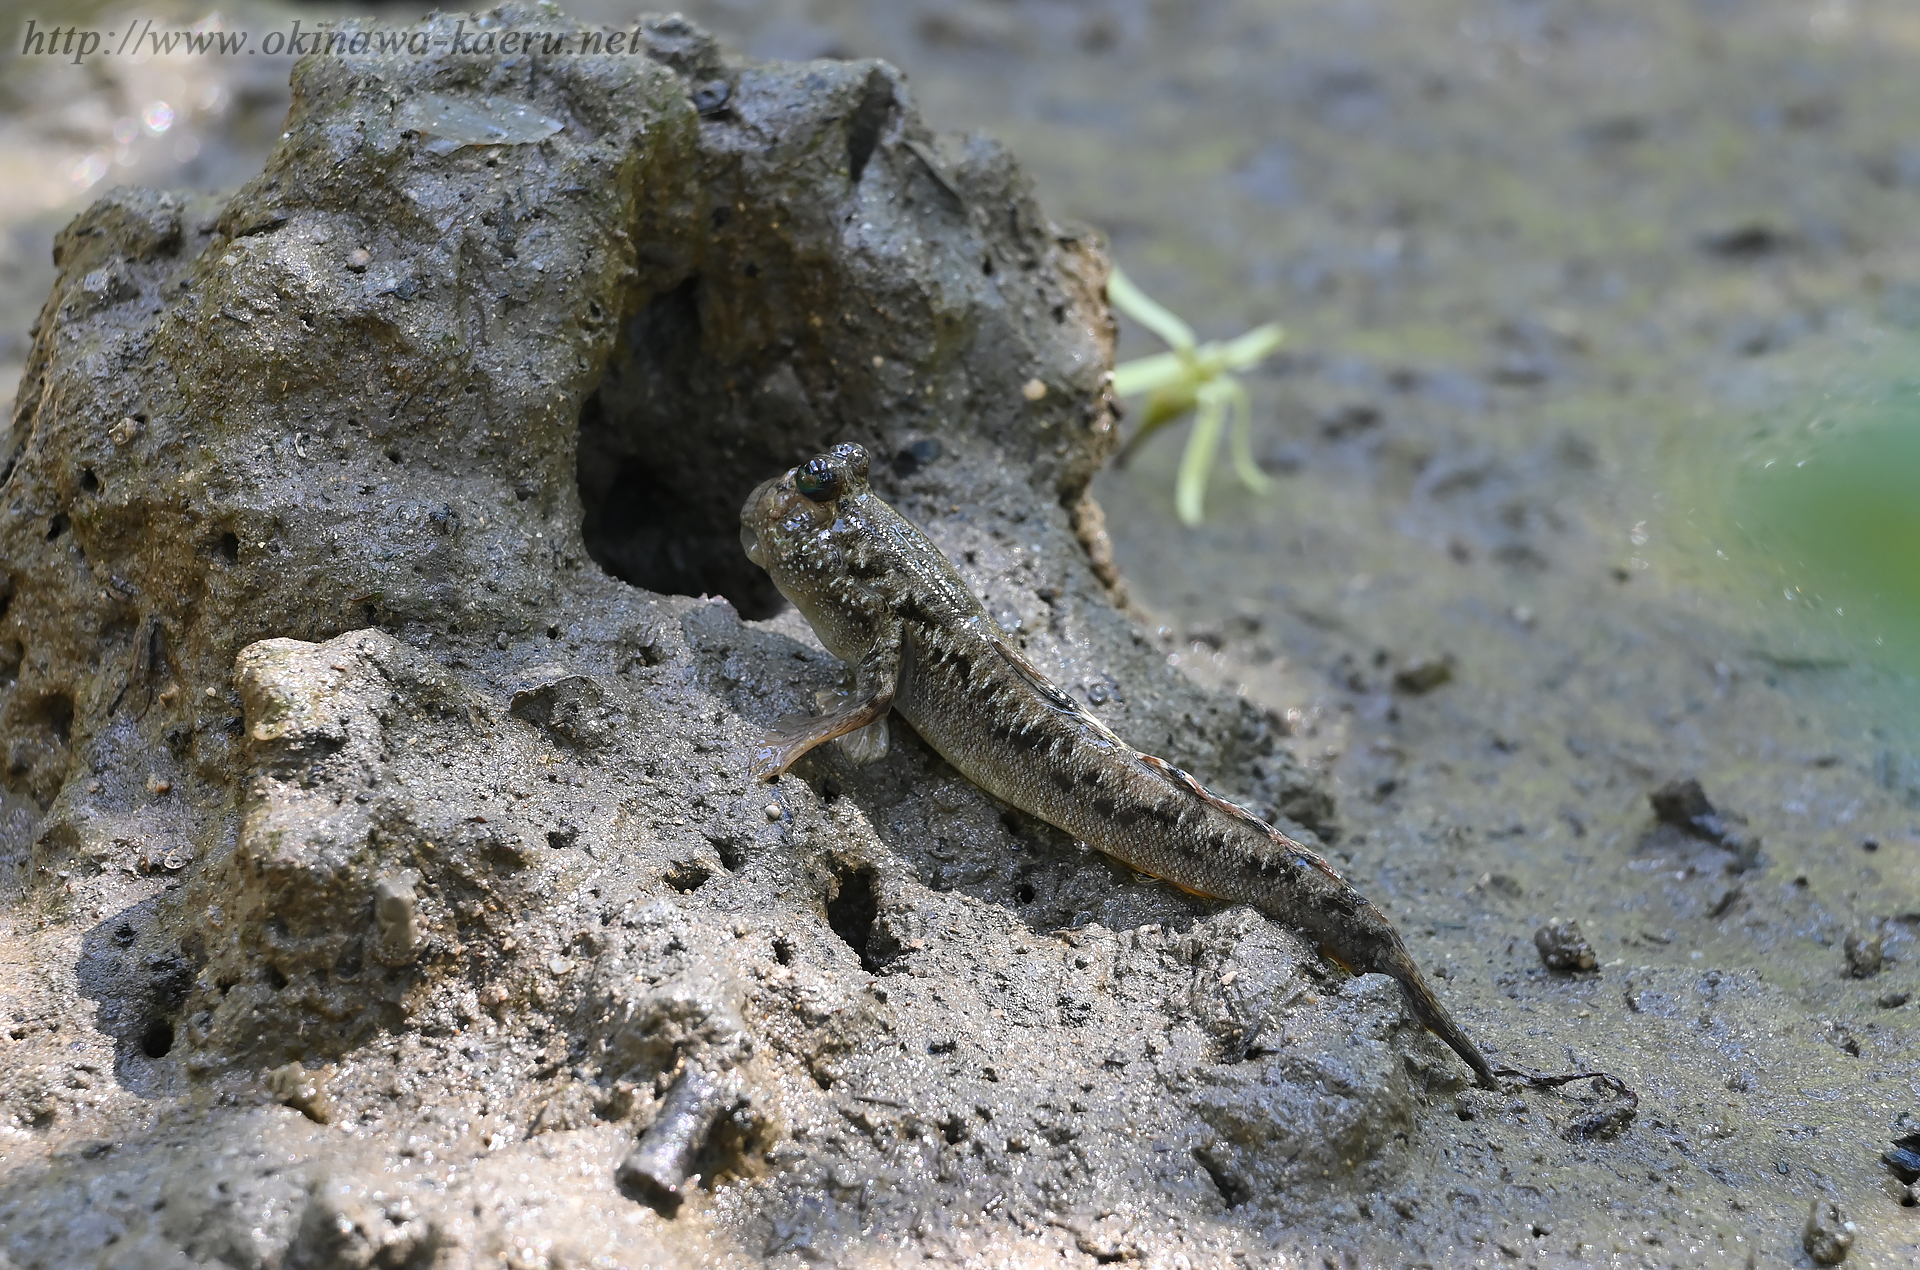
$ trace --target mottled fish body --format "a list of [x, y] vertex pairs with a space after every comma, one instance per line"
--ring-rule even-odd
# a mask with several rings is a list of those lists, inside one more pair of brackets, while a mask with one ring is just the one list
[[759, 486], [742, 509], [742, 540], [748, 554], [807, 618], [829, 650], [856, 668], [855, 693], [843, 708], [771, 738], [756, 758], [760, 775], [777, 776], [814, 746], [882, 722], [890, 711], [900, 714], [933, 749], [976, 785], [1130, 866], [1197, 894], [1247, 904], [1314, 939], [1325, 953], [1355, 973], [1382, 973], [1398, 981], [1414, 1015], [1469, 1064], [1481, 1086], [1497, 1087], [1490, 1064], [1439, 1003], [1387, 918], [1318, 855], [1159, 758], [1135, 751], [1051, 682], [1008, 642], [946, 558], [922, 532], [870, 491], [865, 450], [845, 444]]

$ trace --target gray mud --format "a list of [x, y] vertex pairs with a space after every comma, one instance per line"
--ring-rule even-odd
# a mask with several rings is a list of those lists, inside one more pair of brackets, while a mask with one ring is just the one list
[[[1907, 748], [1827, 703], [1817, 667], [1755, 655], [1750, 631], [1627, 538], [1663, 515], [1638, 421], [1693, 418], [1702, 380], [1844, 323], [1918, 279], [1892, 116], [1913, 105], [1912, 49], [1884, 14], [1438, 5], [1403, 23], [1352, 9], [993, 6], [714, 9], [715, 24], [763, 63], [653, 19], [638, 57], [303, 62], [285, 138], [234, 196], [112, 192], [63, 230], [1, 463], [0, 736], [6, 1038], [0, 1061], [0, 1265], [319, 1267], [612, 1264], [1800, 1265], [1850, 1232], [1849, 1264], [1901, 1266], [1920, 1256], [1920, 1216], [1878, 1161], [1900, 1111], [1920, 1112], [1912, 1003], [1920, 895]], [[1326, 847], [1398, 924], [1469, 1032], [1503, 1065], [1614, 1072], [1639, 1106], [1586, 1084], [1485, 1095], [1379, 977], [1352, 980], [1274, 924], [1140, 878], [983, 796], [898, 725], [886, 760], [855, 769], [831, 746], [770, 787], [747, 779], [749, 744], [843, 675], [738, 553], [734, 518], [752, 483], [842, 439], [871, 447], [880, 491], [931, 534], [1039, 665], [1125, 735]], [[1278, 496], [1263, 505], [1217, 482], [1207, 529], [1178, 531], [1169, 508], [1170, 442], [1088, 486], [1117, 443], [1102, 240], [1049, 219], [1002, 145], [927, 130], [915, 94], [938, 126], [989, 124], [1038, 170], [1048, 205], [1105, 224], [1135, 277], [1216, 336], [1279, 315], [1297, 351], [1259, 385]], [[620, 1166], [693, 1113], [701, 1126], [683, 1198]], [[1598, 965], [1550, 972], [1533, 937], [1549, 921], [1578, 921]], [[539, 140], [464, 145], [462, 128], [506, 100]], [[1714, 805], [1656, 815], [1649, 794], [1690, 775]], [[500, 27], [564, 26], [557, 13], [518, 9]]]

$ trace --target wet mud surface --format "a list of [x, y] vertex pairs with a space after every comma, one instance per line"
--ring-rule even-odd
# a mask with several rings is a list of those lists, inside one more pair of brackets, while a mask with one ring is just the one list
[[[791, 67], [736, 59], [682, 26], [653, 26], [644, 58], [553, 64], [308, 65], [287, 140], [236, 196], [114, 194], [66, 231], [8, 436], [0, 650], [6, 888], [0, 1252], [13, 1265], [429, 1266], [638, 1264], [1675, 1265], [1909, 1264], [1920, 1213], [1883, 1154], [1919, 1114], [1920, 788], [1911, 735], [1847, 707], [1870, 672], [1786, 655], [1661, 551], [1677, 518], [1659, 477], [1688, 424], [1763, 391], [1781, 363], [1898, 315], [1920, 278], [1903, 147], [1920, 38], [1892, 8], [1434, 5], [1405, 20], [1365, 6], [978, 6], [718, 6], [697, 15], [751, 56], [840, 58]], [[1315, 840], [1403, 930], [1449, 1006], [1500, 1065], [1616, 1074], [1638, 1105], [1591, 1083], [1483, 1094], [1377, 976], [1352, 981], [1285, 929], [1138, 877], [988, 800], [898, 726], [886, 760], [858, 768], [830, 749], [771, 787], [747, 779], [749, 744], [843, 674], [734, 553], [737, 504], [759, 478], [840, 439], [889, 457], [875, 483], [945, 549], [1036, 661], [1124, 735]], [[1292, 350], [1258, 384], [1270, 500], [1216, 482], [1205, 528], [1177, 528], [1170, 438], [1091, 482], [1119, 436], [1100, 385], [1113, 335], [1098, 295], [1107, 252], [1210, 337], [1279, 316]], [[559, 127], [538, 143], [470, 146], [447, 100], [521, 99]]]

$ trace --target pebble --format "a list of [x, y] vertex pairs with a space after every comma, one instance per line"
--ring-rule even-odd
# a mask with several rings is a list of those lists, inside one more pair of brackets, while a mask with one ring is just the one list
[[1597, 956], [1575, 921], [1549, 923], [1535, 931], [1533, 938], [1543, 964], [1550, 970], [1565, 973], [1593, 970], [1597, 964]]
[[1394, 675], [1393, 685], [1396, 690], [1412, 695], [1423, 695], [1451, 681], [1454, 677], [1455, 661], [1449, 653], [1416, 658], [1404, 664]]
[[782, 810], [779, 804], [775, 803], [767, 803], [763, 809], [765, 816], [770, 821], [777, 821], [781, 818]]
[[1849, 976], [1856, 978], [1868, 978], [1878, 973], [1884, 965], [1883, 941], [1879, 935], [1864, 936], [1857, 933], [1850, 933], [1845, 937], [1844, 950]]
[[1817, 1265], [1836, 1265], [1844, 1260], [1854, 1240], [1855, 1226], [1846, 1216], [1835, 1201], [1825, 1199], [1814, 1202], [1802, 1236], [1802, 1247]]
[[265, 1078], [269, 1090], [278, 1102], [300, 1112], [315, 1123], [329, 1124], [333, 1117], [332, 1105], [325, 1091], [325, 1076], [321, 1073], [307, 1071], [300, 1062], [294, 1061], [268, 1071]]

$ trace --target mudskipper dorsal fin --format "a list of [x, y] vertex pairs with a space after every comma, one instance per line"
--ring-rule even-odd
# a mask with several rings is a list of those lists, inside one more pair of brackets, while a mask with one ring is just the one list
[[1054, 709], [1063, 713], [1079, 716], [1085, 713], [1077, 702], [1054, 684], [1020, 652], [999, 638], [990, 638], [991, 645], [1007, 664]]
[[1196, 796], [1215, 809], [1262, 832], [1278, 847], [1292, 857], [1306, 862], [1336, 881], [1344, 883], [1344, 878], [1317, 853], [1295, 841], [1245, 807], [1222, 797], [1208, 789], [1190, 774], [1152, 755], [1140, 754], [1139, 759], [1146, 766], [1179, 788]]

